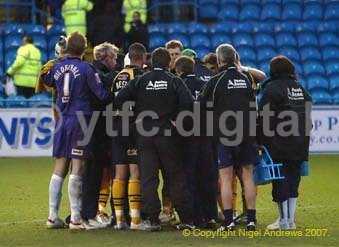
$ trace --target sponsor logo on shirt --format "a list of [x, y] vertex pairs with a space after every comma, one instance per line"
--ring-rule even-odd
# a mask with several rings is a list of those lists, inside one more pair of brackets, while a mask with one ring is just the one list
[[169, 82], [165, 81], [155, 81], [154, 83], [151, 81], [150, 80], [146, 87], [146, 90], [167, 90], [167, 83]]
[[74, 149], [74, 147], [71, 151], [71, 154], [74, 155], [79, 156], [83, 156], [83, 150], [78, 149]]
[[287, 88], [287, 95], [290, 101], [291, 100], [304, 100], [304, 94], [302, 89], [300, 88]]
[[233, 80], [229, 80], [228, 82], [227, 89], [234, 89], [247, 88], [248, 86], [245, 80], [241, 79], [235, 79]]

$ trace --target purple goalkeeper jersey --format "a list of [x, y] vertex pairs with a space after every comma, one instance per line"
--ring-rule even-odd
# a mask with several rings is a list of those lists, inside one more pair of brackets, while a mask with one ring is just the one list
[[91, 103], [95, 97], [104, 102], [109, 103], [112, 99], [111, 95], [104, 87], [94, 67], [88, 63], [81, 60], [81, 59], [74, 57], [66, 57], [57, 62], [53, 67], [45, 76], [44, 80], [48, 86], [55, 86], [57, 89], [57, 97], [56, 104], [63, 116], [76, 115], [76, 111], [82, 111], [84, 115], [91, 115], [93, 110]]

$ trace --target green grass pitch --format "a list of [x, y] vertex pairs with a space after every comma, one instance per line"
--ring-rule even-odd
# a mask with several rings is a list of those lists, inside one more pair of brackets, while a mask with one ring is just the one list
[[[128, 231], [124, 232], [117, 232], [111, 229], [91, 231], [71, 232], [67, 229], [61, 230], [45, 230], [45, 222], [48, 211], [48, 186], [52, 168], [52, 160], [48, 158], [0, 158], [0, 246], [90, 246], [138, 246], [142, 247], [159, 246], [261, 246], [339, 246], [339, 156], [324, 156], [311, 156], [310, 176], [302, 179], [297, 214], [297, 224], [304, 236], [300, 237], [262, 237], [251, 238], [242, 236], [222, 238], [184, 237], [181, 232], [167, 230], [159, 233], [135, 232]], [[270, 192], [271, 186], [267, 185], [259, 188], [257, 205], [258, 211], [258, 228], [262, 229], [277, 218], [275, 207], [271, 200]], [[326, 236], [315, 237], [305, 236], [306, 230], [312, 228], [327, 229]], [[68, 212], [67, 192], [65, 183], [64, 190], [61, 216], [66, 216]]]

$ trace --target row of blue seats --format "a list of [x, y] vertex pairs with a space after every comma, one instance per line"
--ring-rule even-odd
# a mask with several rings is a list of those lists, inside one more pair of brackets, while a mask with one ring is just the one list
[[40, 25], [32, 24], [28, 24], [8, 23], [10, 24], [5, 24], [0, 26], [0, 35], [7, 36], [9, 36], [15, 34], [19, 34], [24, 35], [22, 34], [35, 35], [40, 35], [55, 36], [60, 34], [65, 33], [65, 31], [64, 26], [58, 25], [53, 25], [50, 29], [46, 30], [46, 28]]
[[[0, 95], [0, 108], [14, 108], [21, 107], [19, 108], [30, 107], [50, 107], [52, 106], [52, 102], [51, 98], [42, 94], [33, 96], [29, 99], [27, 99], [22, 96], [10, 96], [6, 98], [2, 98]], [[312, 91], [311, 92], [312, 96], [315, 104], [339, 104], [339, 91], [332, 94], [331, 94], [327, 91], [323, 89], [316, 89]]]
[[[197, 0], [198, 4], [214, 3], [217, 4], [228, 4], [232, 3], [233, 4], [237, 4], [242, 5], [252, 3], [262, 4], [273, 3], [279, 4], [296, 3], [300, 3], [307, 4], [314, 3], [327, 4], [331, 2], [335, 2], [338, 0]], [[155, 0], [159, 2], [166, 1], [168, 2], [168, 0]], [[182, 0], [182, 2], [188, 1], [190, 0]], [[177, 0], [173, 0], [171, 1], [175, 1]]]
[[[54, 50], [54, 47], [56, 43], [59, 39], [60, 35], [51, 36], [47, 39], [46, 40], [47, 35], [42, 35], [38, 34], [40, 35], [34, 35], [32, 36], [34, 43], [38, 48], [43, 50], [45, 51], [50, 50]], [[22, 43], [22, 41], [23, 35], [13, 34], [14, 35], [6, 36], [3, 42], [0, 38], [0, 52], [4, 49], [8, 49], [15, 48], [19, 47]]]
[[339, 20], [339, 2], [332, 2], [325, 5], [320, 3], [313, 2], [304, 5], [299, 3], [287, 3], [283, 5], [276, 3], [267, 3], [263, 4], [257, 3], [251, 3], [243, 5], [233, 4], [234, 3], [222, 4], [208, 3], [199, 5], [199, 16], [202, 18], [210, 18], [224, 20]]
[[338, 33], [338, 25], [339, 21], [308, 21], [304, 22], [296, 21], [274, 21], [270, 22], [268, 21], [264, 22], [252, 21], [223, 21], [212, 25], [208, 25], [201, 23], [192, 22], [186, 23], [180, 22], [151, 24], [148, 29], [150, 33], [159, 33], [166, 32], [170, 34], [175, 33], [187, 33], [185, 34], [203, 33], [207, 34], [208, 33], [212, 34], [219, 33], [238, 33], [236, 32], [245, 33], [267, 33], [271, 34], [275, 32], [291, 32], [295, 33], [304, 32], [315, 32], [319, 33], [326, 32], [333, 32]]
[[1, 96], [0, 97], [0, 108], [14, 108], [18, 107], [22, 108], [27, 107], [51, 107], [52, 105], [52, 99], [49, 95], [45, 94], [37, 94], [28, 99], [27, 99], [23, 96], [17, 95], [19, 96], [10, 96], [6, 98]]
[[318, 36], [310, 32], [300, 33], [297, 35], [287, 32], [281, 32], [274, 35], [265, 33], [258, 33], [254, 35], [244, 33], [226, 34], [218, 33], [213, 35], [203, 34], [201, 33], [188, 35], [181, 33], [173, 33], [168, 35], [165, 33], [152, 33], [150, 36], [151, 45], [153, 48], [152, 42], [157, 43], [161, 43], [167, 39], [178, 39], [186, 44], [190, 43], [191, 46], [195, 46], [214, 47], [221, 42], [231, 42], [235, 44], [254, 47], [255, 46], [259, 47], [264, 46], [275, 47], [280, 48], [284, 46], [299, 47], [312, 46], [316, 47], [337, 46], [339, 43], [339, 38], [337, 34], [329, 32], [320, 34]]

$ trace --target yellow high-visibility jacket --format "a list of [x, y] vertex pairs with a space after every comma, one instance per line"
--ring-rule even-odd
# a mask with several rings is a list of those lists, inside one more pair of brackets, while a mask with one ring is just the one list
[[32, 44], [27, 44], [22, 46], [18, 49], [16, 58], [13, 64], [8, 69], [6, 73], [13, 77], [15, 85], [19, 86], [35, 88], [39, 73], [41, 66], [41, 54], [38, 48], [37, 48]]
[[86, 12], [92, 10], [93, 6], [92, 2], [91, 2], [87, 0], [66, 0], [62, 7], [62, 17], [63, 15], [65, 26], [67, 36], [68, 35], [73, 32], [77, 31], [82, 34], [86, 36], [87, 32], [86, 21]]

